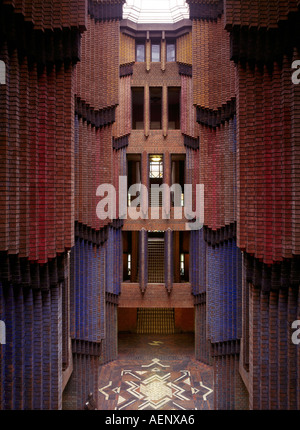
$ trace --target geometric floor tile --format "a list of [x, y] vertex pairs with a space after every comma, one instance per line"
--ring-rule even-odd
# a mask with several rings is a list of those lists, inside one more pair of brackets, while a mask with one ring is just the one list
[[[120, 342], [119, 350], [121, 358], [110, 363], [102, 366], [99, 383], [99, 409], [112, 410], [200, 410], [213, 408], [213, 392], [212, 383], [213, 379], [212, 368], [195, 360], [193, 356], [193, 348], [189, 348], [185, 339], [184, 355], [181, 355], [180, 342], [184, 338], [177, 335], [164, 337], [160, 336], [140, 335], [138, 345], [133, 343], [137, 341], [132, 334], [132, 336]], [[128, 348], [133, 340], [132, 348]], [[130, 357], [125, 351], [130, 351]], [[159, 344], [159, 357], [157, 346]]]

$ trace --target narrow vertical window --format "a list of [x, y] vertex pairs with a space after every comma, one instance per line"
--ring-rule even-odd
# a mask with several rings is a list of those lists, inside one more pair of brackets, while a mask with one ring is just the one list
[[175, 62], [176, 60], [176, 54], [175, 43], [173, 42], [167, 42], [167, 62]]
[[161, 129], [162, 127], [162, 88], [160, 87], [151, 87], [150, 90], [150, 129]]
[[153, 42], [151, 46], [151, 61], [154, 62], [160, 62], [160, 45], [161, 44]]
[[136, 45], [136, 62], [145, 62], [145, 44], [143, 43], [139, 43], [139, 41]]
[[128, 276], [131, 276], [131, 254], [128, 254], [127, 268], [128, 270]]
[[163, 177], [163, 159], [162, 155], [151, 155], [149, 156], [150, 162], [149, 175], [150, 179], [162, 179]]
[[181, 253], [180, 256], [180, 275], [183, 276], [185, 275], [185, 258], [184, 253]]
[[171, 201], [173, 206], [178, 207], [184, 207], [184, 195], [185, 173], [185, 157], [181, 155], [174, 155], [176, 154], [172, 155], [171, 176], [172, 185], [176, 184], [180, 185], [181, 193], [173, 191], [171, 193]]
[[141, 170], [140, 155], [136, 154], [134, 155], [130, 155], [127, 160], [127, 169], [128, 191], [128, 195], [127, 200], [128, 208], [132, 206], [131, 202], [137, 198], [136, 193], [135, 195], [131, 195], [130, 193], [130, 189], [133, 185], [142, 183], [141, 182]]
[[149, 185], [150, 187], [149, 192], [149, 206], [154, 207], [162, 207], [162, 192], [156, 193], [152, 193], [152, 186], [161, 186], [163, 182], [164, 169], [163, 162], [163, 155], [161, 154], [149, 155]]
[[169, 87], [168, 90], [168, 129], [172, 130], [176, 129], [180, 129], [180, 88], [176, 87]]
[[133, 87], [132, 90], [132, 129], [143, 129], [144, 127], [144, 88], [142, 87]]

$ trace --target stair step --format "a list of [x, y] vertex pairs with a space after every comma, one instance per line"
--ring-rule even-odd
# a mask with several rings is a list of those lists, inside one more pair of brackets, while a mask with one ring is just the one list
[[142, 334], [174, 334], [175, 330], [175, 325], [174, 308], [138, 308], [137, 329], [137, 333]]
[[164, 239], [156, 238], [148, 240], [148, 283], [164, 283]]

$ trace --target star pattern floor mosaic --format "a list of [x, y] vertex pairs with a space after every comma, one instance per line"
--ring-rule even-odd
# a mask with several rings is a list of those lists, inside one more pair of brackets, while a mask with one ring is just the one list
[[213, 409], [213, 371], [211, 367], [194, 359], [193, 336], [188, 334], [166, 335], [148, 335], [120, 334], [119, 339], [119, 359], [101, 367], [99, 382], [99, 409], [106, 410], [204, 410]]

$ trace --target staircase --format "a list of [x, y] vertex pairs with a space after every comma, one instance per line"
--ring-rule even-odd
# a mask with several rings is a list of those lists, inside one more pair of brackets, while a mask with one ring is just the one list
[[174, 308], [138, 308], [137, 325], [137, 334], [174, 334], [175, 330]]
[[164, 239], [158, 238], [154, 238], [152, 239], [148, 239], [148, 283], [165, 283], [164, 274]]
[[154, 208], [162, 207], [162, 193], [154, 193], [153, 197], [150, 189], [149, 196], [149, 208], [153, 207]]

